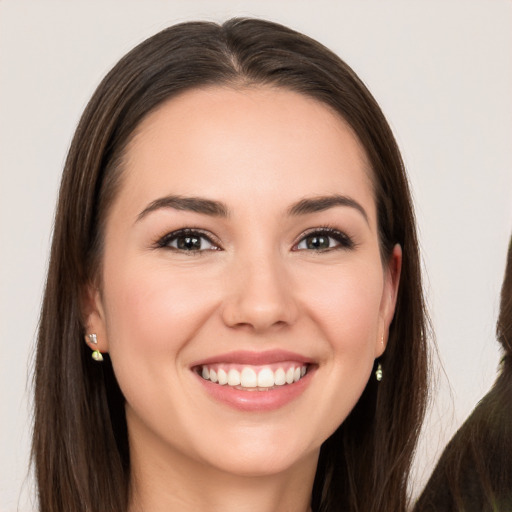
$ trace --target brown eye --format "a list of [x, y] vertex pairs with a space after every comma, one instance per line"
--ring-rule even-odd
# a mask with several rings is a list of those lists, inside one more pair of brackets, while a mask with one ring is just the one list
[[181, 230], [170, 233], [161, 239], [158, 243], [158, 247], [168, 248], [183, 252], [197, 252], [214, 250], [218, 250], [219, 248], [207, 235], [201, 232], [187, 229], [188, 230]]
[[182, 250], [202, 250], [202, 238], [197, 236], [182, 235], [175, 238], [177, 249]]
[[[304, 239], [304, 244], [306, 249], [317, 250], [327, 249], [331, 247], [331, 241], [329, 237], [324, 235], [310, 235]], [[299, 244], [300, 249], [301, 244]]]
[[354, 245], [350, 237], [339, 231], [332, 229], [320, 230], [312, 232], [303, 237], [297, 245], [295, 250], [310, 250], [319, 252], [334, 249], [348, 249], [353, 248]]

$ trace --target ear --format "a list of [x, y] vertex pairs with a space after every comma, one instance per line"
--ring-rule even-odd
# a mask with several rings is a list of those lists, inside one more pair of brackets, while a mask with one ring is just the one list
[[[103, 353], [108, 352], [108, 344], [105, 313], [101, 291], [95, 284], [91, 283], [84, 288], [82, 299], [82, 315], [85, 331], [85, 341], [92, 351], [98, 350]], [[90, 334], [96, 334], [96, 343], [95, 345], [89, 337]]]
[[400, 245], [396, 244], [384, 269], [384, 282], [379, 314], [379, 327], [378, 338], [376, 342], [375, 358], [380, 357], [384, 352], [387, 345], [389, 331], [389, 327], [392, 321], [394, 315], [399, 287], [402, 264], [402, 250]]

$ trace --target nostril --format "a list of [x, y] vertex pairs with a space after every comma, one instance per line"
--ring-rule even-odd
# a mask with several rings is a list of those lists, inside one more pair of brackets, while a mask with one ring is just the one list
[[253, 248], [250, 258], [239, 253], [237, 260], [231, 269], [223, 305], [223, 319], [226, 325], [240, 329], [247, 329], [257, 331], [263, 331], [270, 328], [281, 328], [293, 323], [297, 316], [297, 306], [295, 302], [294, 291], [291, 280], [287, 279], [283, 261], [269, 254], [267, 249]]
[[294, 303], [290, 298], [282, 301], [256, 301], [250, 297], [246, 297], [241, 300], [232, 302], [225, 305], [223, 309], [222, 314], [225, 324], [231, 327], [235, 328], [259, 331], [270, 329], [282, 328], [294, 323], [297, 316], [297, 309]]

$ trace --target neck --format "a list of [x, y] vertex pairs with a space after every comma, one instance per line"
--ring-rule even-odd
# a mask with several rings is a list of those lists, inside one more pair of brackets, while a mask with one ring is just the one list
[[295, 466], [277, 474], [259, 475], [234, 475], [192, 460], [180, 454], [148, 453], [147, 444], [143, 453], [138, 453], [136, 448], [131, 447], [131, 500], [129, 512], [167, 512], [171, 511], [190, 512], [204, 511], [214, 512], [309, 512], [311, 495], [318, 457], [318, 453], [313, 453], [305, 460], [299, 461]]

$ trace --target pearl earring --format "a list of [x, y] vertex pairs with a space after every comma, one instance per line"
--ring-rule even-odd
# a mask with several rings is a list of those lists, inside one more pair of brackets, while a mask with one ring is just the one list
[[93, 351], [91, 356], [95, 361], [99, 362], [103, 361], [103, 357], [100, 351], [98, 350], [94, 350], [96, 351]]
[[[383, 376], [383, 372], [381, 363], [379, 362], [377, 366], [377, 368], [375, 372], [375, 377], [378, 382], [382, 381]], [[382, 333], [380, 342], [384, 347], [384, 333], [383, 335]]]
[[[98, 362], [99, 362], [103, 361], [103, 357], [100, 351], [96, 349], [96, 350], [93, 351], [91, 355], [92, 359]], [[97, 345], [97, 335], [94, 333], [92, 333], [87, 335], [90, 344]]]
[[376, 380], [379, 382], [382, 381], [383, 376], [383, 372], [381, 363], [379, 362], [376, 370], [375, 373]]

